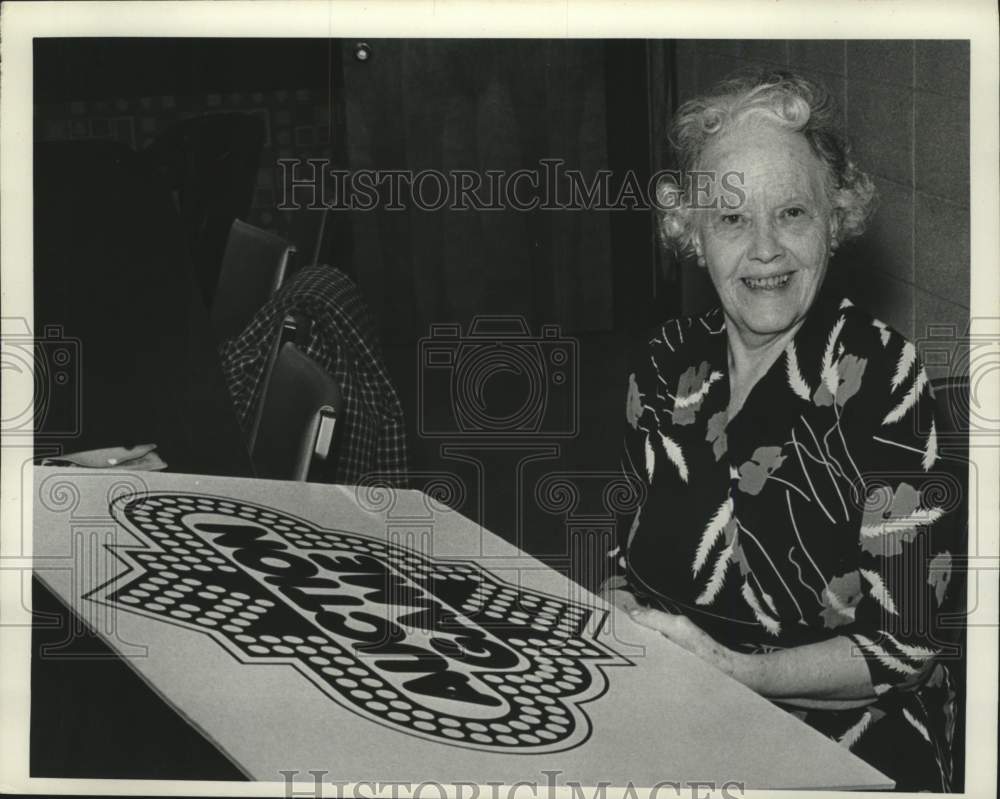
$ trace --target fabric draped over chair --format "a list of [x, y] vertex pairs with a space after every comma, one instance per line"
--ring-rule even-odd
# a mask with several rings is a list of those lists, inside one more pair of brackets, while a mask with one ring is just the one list
[[259, 310], [241, 334], [220, 343], [220, 353], [228, 386], [244, 433], [249, 436], [261, 398], [268, 364], [284, 319], [289, 315], [306, 322], [298, 334], [299, 347], [336, 380], [344, 399], [344, 418], [338, 420], [337, 450], [328, 482], [358, 485], [365, 477], [396, 488], [406, 487], [408, 466], [403, 407], [385, 365], [374, 322], [356, 285], [343, 272], [331, 266], [316, 266], [300, 270]]

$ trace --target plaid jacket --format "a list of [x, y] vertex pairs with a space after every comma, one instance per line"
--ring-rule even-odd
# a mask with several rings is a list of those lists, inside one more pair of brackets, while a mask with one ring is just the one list
[[266, 365], [285, 317], [290, 314], [310, 322], [299, 340], [303, 350], [335, 379], [342, 393], [345, 409], [344, 418], [339, 419], [333, 482], [357, 485], [365, 475], [377, 473], [382, 480], [397, 488], [406, 486], [407, 459], [403, 409], [385, 366], [375, 327], [357, 287], [344, 273], [328, 265], [302, 269], [261, 308], [241, 334], [222, 343], [220, 351], [225, 376], [243, 432], [248, 436], [263, 392]]

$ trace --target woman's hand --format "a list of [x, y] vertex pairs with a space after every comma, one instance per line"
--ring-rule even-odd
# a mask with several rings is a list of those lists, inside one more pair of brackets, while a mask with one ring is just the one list
[[642, 607], [635, 595], [631, 591], [624, 576], [616, 575], [607, 579], [598, 590], [598, 594], [607, 602], [622, 611], [628, 612]]
[[741, 677], [741, 667], [745, 656], [720, 644], [685, 616], [648, 608], [635, 608], [628, 611], [631, 618], [637, 623], [658, 631], [670, 640], [725, 673], [738, 679]]

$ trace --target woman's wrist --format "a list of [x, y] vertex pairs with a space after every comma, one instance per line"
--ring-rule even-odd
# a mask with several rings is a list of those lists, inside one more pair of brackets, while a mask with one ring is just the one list
[[763, 671], [760, 656], [731, 650], [724, 670], [734, 679], [758, 693], [766, 696], [761, 676]]

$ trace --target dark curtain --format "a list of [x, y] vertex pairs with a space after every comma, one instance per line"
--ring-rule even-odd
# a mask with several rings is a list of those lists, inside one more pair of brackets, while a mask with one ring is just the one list
[[[370, 58], [360, 61], [351, 46], [343, 47], [345, 134], [349, 169], [456, 170], [542, 170], [541, 159], [562, 158], [567, 169], [579, 169], [587, 179], [608, 166], [606, 42], [595, 41], [479, 40], [370, 40]], [[431, 322], [466, 321], [476, 314], [520, 314], [532, 324], [558, 323], [568, 332], [611, 329], [614, 321], [612, 236], [609, 212], [593, 210], [426, 211], [410, 206], [405, 210], [352, 212], [354, 269], [389, 339], [407, 340], [426, 333]]]

